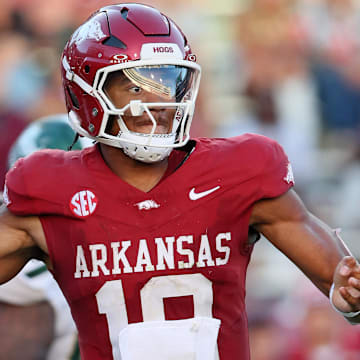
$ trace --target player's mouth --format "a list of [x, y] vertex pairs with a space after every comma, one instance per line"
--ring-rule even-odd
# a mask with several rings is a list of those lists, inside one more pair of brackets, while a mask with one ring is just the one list
[[[165, 134], [169, 133], [171, 128], [170, 123], [171, 122], [170, 117], [165, 115], [166, 114], [154, 114], [154, 117], [156, 121], [156, 125], [155, 132], [157, 134]], [[153, 123], [147, 116], [145, 117], [135, 118], [133, 121], [133, 131], [135, 131], [141, 133], [151, 133], [151, 132], [153, 128]]]
[[[135, 122], [134, 126], [134, 130], [137, 132], [142, 133], [151, 133], [151, 132], [153, 128], [153, 123], [149, 120], [143, 120]], [[165, 134], [169, 132], [169, 123], [167, 122], [160, 122], [158, 121], [155, 129], [155, 133], [160, 134]]]

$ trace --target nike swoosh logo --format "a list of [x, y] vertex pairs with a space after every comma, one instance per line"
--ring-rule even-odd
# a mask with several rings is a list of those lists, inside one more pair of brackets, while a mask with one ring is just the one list
[[192, 188], [189, 193], [189, 196], [190, 200], [197, 200], [206, 196], [216, 191], [221, 187], [219, 186], [217, 186], [213, 188], [206, 191], [196, 193], [195, 190], [195, 188]]

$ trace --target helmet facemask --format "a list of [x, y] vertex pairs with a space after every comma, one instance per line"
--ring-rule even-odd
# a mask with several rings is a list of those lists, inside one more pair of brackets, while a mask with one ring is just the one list
[[[94, 82], [94, 94], [102, 105], [104, 112], [104, 119], [97, 140], [112, 146], [122, 148], [126, 155], [137, 160], [148, 163], [160, 161], [167, 157], [174, 148], [184, 146], [189, 139], [189, 134], [192, 116], [194, 111], [194, 104], [198, 89], [199, 73], [196, 67], [192, 67], [174, 64], [149, 65], [125, 67], [124, 63], [99, 69]], [[116, 119], [116, 132], [109, 126], [114, 118]]]

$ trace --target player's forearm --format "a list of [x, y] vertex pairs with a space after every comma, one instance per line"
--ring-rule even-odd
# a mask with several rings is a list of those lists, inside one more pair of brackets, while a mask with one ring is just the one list
[[29, 248], [34, 245], [30, 235], [24, 230], [11, 226], [7, 221], [6, 217], [2, 216], [0, 218], [0, 259], [3, 257], [16, 252], [22, 249]]
[[269, 225], [262, 227], [262, 231], [267, 238], [300, 268], [309, 279], [327, 296], [328, 296], [331, 285], [333, 281], [333, 276], [336, 266], [344, 256], [349, 255], [349, 251], [339, 239], [331, 228], [311, 214], [308, 214], [292, 221], [286, 221], [278, 222], [273, 226]]
[[338, 230], [333, 230], [326, 224], [316, 217], [310, 214], [306, 225], [309, 241], [315, 245], [309, 247], [310, 251], [314, 252], [315, 256], [314, 263], [310, 263], [309, 271], [309, 275], [308, 275], [315, 285], [327, 296], [329, 295], [330, 288], [333, 282], [333, 278], [335, 270], [339, 262], [346, 256], [352, 255], [351, 253], [338, 234]]
[[18, 273], [30, 258], [32, 249], [26, 245], [30, 243], [29, 236], [26, 232], [16, 229], [12, 228], [0, 220], [0, 283], [3, 283], [9, 280]]
[[30, 258], [29, 256], [23, 256], [23, 254], [15, 253], [4, 256], [0, 259], [0, 284], [2, 284], [10, 280], [20, 271]]
[[261, 233], [276, 247], [281, 251], [299, 267], [304, 273], [324, 294], [328, 295], [329, 290], [333, 280], [333, 276], [336, 266], [345, 255], [348, 255], [348, 251], [344, 245], [337, 237], [333, 230], [328, 226], [309, 212], [294, 191], [288, 191], [287, 193], [277, 198], [258, 201], [254, 206], [251, 214], [250, 223], [255, 229]]
[[352, 255], [348, 247], [339, 235], [340, 229], [332, 229], [326, 224], [316, 217], [310, 214], [308, 225], [312, 234], [317, 238], [321, 246], [318, 255], [324, 269], [327, 269], [328, 273], [325, 281], [320, 281], [320, 283], [316, 284], [316, 277], [313, 278], [313, 281], [322, 292], [327, 296], [329, 296], [330, 289], [334, 278], [334, 274], [339, 263], [344, 257]]
[[314, 244], [314, 246], [309, 246], [307, 250], [313, 252], [313, 260], [304, 264], [305, 269], [303, 270], [313, 283], [327, 296], [329, 296], [329, 292], [332, 284], [335, 270], [339, 262], [346, 256], [351, 255], [349, 250], [337, 235], [336, 231], [331, 228], [315, 217], [311, 215], [309, 220], [307, 233], [309, 237], [308, 241]]

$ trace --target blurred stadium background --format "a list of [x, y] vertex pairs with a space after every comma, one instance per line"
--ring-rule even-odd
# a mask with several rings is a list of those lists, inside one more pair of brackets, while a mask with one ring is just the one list
[[[360, 258], [360, 85], [360, 0], [185, 0], [181, 1], [151, 0], [142, 2], [157, 7], [174, 19], [188, 36], [194, 52], [203, 68], [203, 77], [192, 130], [192, 136], [230, 136], [248, 132], [257, 132], [276, 139], [283, 145], [293, 165], [296, 182], [295, 188], [312, 212], [335, 228], [343, 228], [342, 236], [355, 255]], [[9, 147], [27, 124], [43, 116], [65, 112], [60, 77], [60, 54], [68, 36], [93, 10], [116, 1], [74, 0], [1, 0], [0, 23], [0, 186], [3, 185]], [[248, 277], [248, 309], [252, 360], [360, 360], [360, 330], [347, 324], [345, 320], [331, 310], [327, 299], [315, 290], [288, 260], [263, 239], [256, 245]]]

